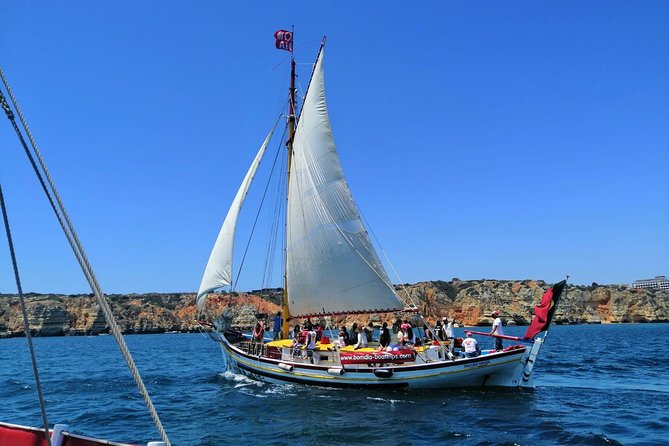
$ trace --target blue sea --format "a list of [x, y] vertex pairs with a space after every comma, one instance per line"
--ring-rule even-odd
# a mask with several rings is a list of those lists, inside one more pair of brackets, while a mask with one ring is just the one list
[[[337, 390], [296, 385], [268, 385], [223, 370], [224, 365], [219, 347], [204, 334], [133, 335], [125, 337], [171, 441], [175, 445], [380, 445], [400, 444], [423, 445], [453, 444], [471, 445], [669, 445], [669, 356], [664, 354], [669, 342], [669, 324], [555, 326], [551, 330], [535, 370], [536, 390], [468, 388], [438, 391], [394, 390]], [[34, 338], [50, 423], [68, 423], [73, 432], [123, 442], [143, 444], [160, 439], [112, 336]], [[42, 424], [25, 338], [0, 339], [0, 421], [35, 426]], [[505, 327], [507, 334], [522, 334], [525, 327]], [[493, 340], [480, 339], [485, 349]]]

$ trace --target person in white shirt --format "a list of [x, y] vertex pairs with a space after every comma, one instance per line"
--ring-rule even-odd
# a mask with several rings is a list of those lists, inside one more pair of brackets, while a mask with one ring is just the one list
[[313, 362], [313, 352], [316, 347], [316, 338], [317, 334], [313, 326], [310, 325], [306, 336], [305, 345], [303, 348], [305, 348], [307, 353], [307, 357]]
[[307, 333], [307, 338], [305, 342], [306, 349], [311, 350], [315, 349], [316, 347], [316, 338], [317, 334], [313, 327], [314, 326], [310, 326]]
[[[491, 317], [495, 318], [493, 322], [492, 327], [490, 334], [504, 335], [503, 329], [503, 325], [502, 321], [499, 317], [499, 312], [500, 311], [496, 310], [491, 313]], [[495, 348], [497, 352], [503, 350], [503, 342], [501, 338], [495, 338]]]
[[454, 323], [454, 319], [450, 319], [452, 320], [449, 320], [444, 330], [445, 330], [445, 335], [447, 339], [451, 339], [454, 337], [453, 328]]
[[471, 337], [472, 333], [467, 331], [466, 335], [467, 337], [462, 341], [462, 345], [464, 352], [466, 358], [470, 358], [479, 356], [479, 350], [478, 343], [475, 338]]
[[366, 334], [362, 331], [360, 327], [357, 327], [356, 330], [357, 339], [357, 343], [354, 345], [354, 349], [365, 348], [368, 346], [367, 338]]
[[397, 332], [396, 336], [397, 342], [392, 342], [386, 347], [386, 351], [398, 351], [407, 348], [407, 346], [405, 340], [406, 335], [405, 334], [403, 330], [401, 330]]

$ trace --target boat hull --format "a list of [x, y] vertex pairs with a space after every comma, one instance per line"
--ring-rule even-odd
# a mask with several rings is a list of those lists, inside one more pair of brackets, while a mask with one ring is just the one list
[[508, 351], [491, 353], [474, 358], [464, 358], [453, 360], [440, 360], [422, 363], [380, 365], [376, 364], [336, 365], [330, 364], [323, 365], [271, 358], [249, 354], [228, 341], [224, 336], [219, 335], [219, 342], [228, 368], [258, 380], [273, 383], [294, 383], [341, 388], [402, 388], [425, 389], [461, 387], [533, 387], [531, 375], [523, 377], [528, 361], [529, 349], [523, 347]]

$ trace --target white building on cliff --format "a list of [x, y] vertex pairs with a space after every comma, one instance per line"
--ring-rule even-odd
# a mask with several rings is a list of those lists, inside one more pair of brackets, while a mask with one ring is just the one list
[[635, 288], [643, 288], [656, 289], [669, 290], [669, 279], [664, 276], [657, 276], [653, 279], [647, 279], [637, 280], [633, 282], [632, 287]]

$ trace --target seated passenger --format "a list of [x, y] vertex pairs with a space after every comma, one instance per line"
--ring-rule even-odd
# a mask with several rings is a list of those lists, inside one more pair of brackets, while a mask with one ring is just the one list
[[462, 341], [462, 345], [464, 350], [464, 354], [466, 358], [470, 358], [479, 356], [480, 352], [480, 348], [475, 338], [471, 337], [472, 333], [468, 331], [466, 334], [467, 337]]
[[379, 349], [385, 349], [389, 345], [391, 340], [390, 331], [389, 331], [387, 322], [383, 322], [379, 338]]
[[408, 338], [410, 330], [405, 327], [409, 324], [402, 324], [403, 328], [397, 333], [397, 343], [388, 345], [390, 346], [385, 350], [389, 351], [410, 350], [414, 350], [413, 344], [408, 342]]
[[406, 332], [406, 327], [402, 327], [397, 333], [397, 341], [398, 345], [403, 346], [406, 344], [406, 335], [405, 330]]
[[367, 326], [363, 329], [363, 332], [367, 339], [368, 343], [373, 341], [373, 336], [374, 326], [372, 322], [370, 321]]
[[342, 325], [340, 331], [338, 335], [339, 339], [344, 343], [344, 346], [349, 344], [349, 335], [347, 331], [345, 326]]
[[291, 344], [291, 352], [293, 356], [297, 356], [301, 351], [302, 348], [304, 344], [297, 338], [299, 337], [294, 337]]
[[410, 346], [414, 345], [416, 341], [414, 333], [412, 328], [409, 322], [405, 320], [405, 324], [404, 322], [401, 327], [403, 332], [404, 332], [404, 340], [405, 344]]
[[300, 326], [299, 324], [296, 324], [293, 329], [291, 334], [291, 338], [293, 338], [293, 339], [298, 337], [301, 331]]
[[352, 325], [347, 342], [347, 345], [352, 345], [356, 344], [358, 323], [354, 322]]
[[357, 327], [356, 330], [357, 337], [357, 341], [355, 345], [354, 344], [354, 349], [364, 348], [368, 346], [367, 340], [367, 336], [363, 332], [360, 327]]
[[426, 340], [431, 341], [433, 341], [435, 338], [430, 329], [428, 328], [430, 327], [425, 326], [424, 331]]

